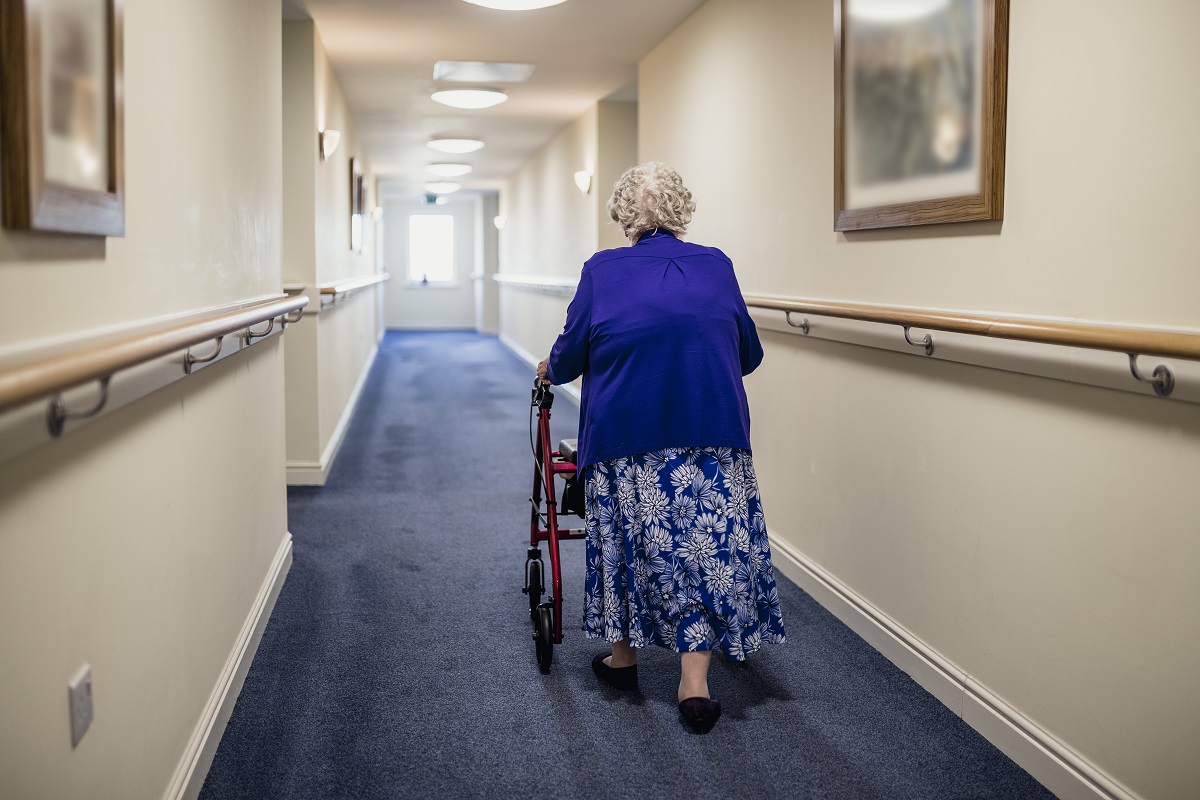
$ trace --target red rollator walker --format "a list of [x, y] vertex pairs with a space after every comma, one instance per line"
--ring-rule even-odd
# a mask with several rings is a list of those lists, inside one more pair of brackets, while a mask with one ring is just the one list
[[[559, 529], [559, 514], [584, 515], [584, 493], [576, 463], [577, 448], [575, 439], [561, 440], [558, 450], [551, 450], [549, 423], [554, 396], [549, 387], [535, 377], [531, 409], [537, 409], [536, 441], [532, 442], [535, 464], [531, 514], [530, 543], [525, 564], [525, 584], [523, 591], [528, 597], [538, 666], [543, 673], [549, 672], [553, 654], [553, 645], [562, 643], [562, 583], [561, 579], [559, 541], [566, 539], [583, 539], [585, 534], [583, 529]], [[539, 543], [544, 541], [548, 543], [551, 570], [550, 597], [543, 603], [542, 597], [546, 589], [544, 564]], [[556, 492], [555, 475], [566, 479], [560, 501]]]

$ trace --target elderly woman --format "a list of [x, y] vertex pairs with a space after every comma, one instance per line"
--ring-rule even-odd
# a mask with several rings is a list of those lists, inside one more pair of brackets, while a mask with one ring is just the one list
[[584, 629], [587, 636], [612, 642], [612, 653], [597, 654], [592, 666], [600, 680], [623, 690], [637, 687], [636, 648], [655, 644], [681, 653], [680, 714], [693, 731], [707, 732], [720, 716], [720, 704], [710, 696], [706, 677], [713, 649], [739, 662], [766, 642], [784, 642], [784, 630], [750, 446], [748, 404], [741, 379], [762, 361], [763, 351], [743, 300], [730, 259], [717, 249], [681, 241], [696, 205], [677, 173], [658, 161], [630, 168], [617, 182], [606, 207], [632, 246], [599, 252], [586, 262], [561, 335], [537, 370], [541, 379], [559, 385], [583, 376], [577, 463], [586, 486], [586, 599]]

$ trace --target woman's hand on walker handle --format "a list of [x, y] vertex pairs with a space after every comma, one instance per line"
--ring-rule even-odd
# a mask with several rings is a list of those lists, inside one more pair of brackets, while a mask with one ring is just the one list
[[547, 372], [548, 358], [542, 360], [537, 367], [537, 375], [538, 377], [544, 385], [550, 385], [550, 381]]

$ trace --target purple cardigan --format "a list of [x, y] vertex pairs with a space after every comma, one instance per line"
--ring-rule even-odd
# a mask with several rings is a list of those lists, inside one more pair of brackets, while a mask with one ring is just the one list
[[725, 446], [749, 450], [749, 410], [741, 377], [753, 371], [763, 359], [763, 350], [741, 294], [730, 259], [720, 250], [682, 241], [663, 231], [646, 234], [633, 246], [599, 252], [586, 262], [563, 329], [548, 358], [548, 376], [553, 384], [568, 383], [583, 374], [578, 463], [581, 468], [595, 463], [670, 447]]

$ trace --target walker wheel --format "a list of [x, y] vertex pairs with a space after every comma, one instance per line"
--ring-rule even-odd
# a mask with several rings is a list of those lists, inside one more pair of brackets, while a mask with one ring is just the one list
[[538, 608], [541, 603], [541, 598], [544, 592], [543, 571], [543, 563], [539, 560], [532, 560], [528, 565], [526, 593], [528, 593], [531, 622], [537, 625]]
[[537, 609], [537, 618], [535, 622], [535, 631], [534, 636], [536, 647], [536, 655], [539, 668], [542, 673], [548, 673], [552, 662], [553, 652], [553, 616], [550, 603], [540, 605]]

